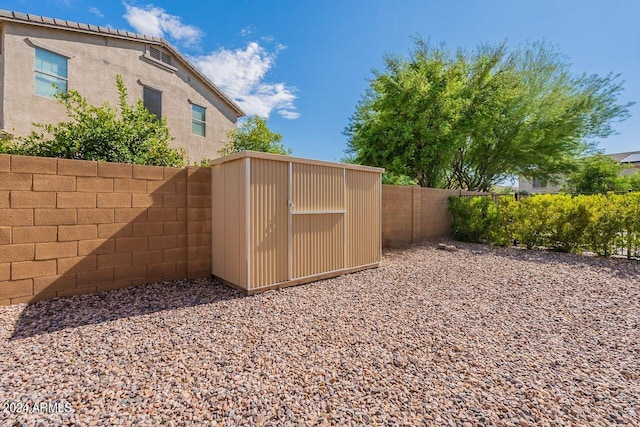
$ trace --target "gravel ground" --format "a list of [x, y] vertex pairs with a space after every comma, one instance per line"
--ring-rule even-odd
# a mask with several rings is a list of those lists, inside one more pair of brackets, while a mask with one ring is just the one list
[[[386, 252], [381, 268], [247, 298], [217, 283], [205, 280], [147, 285], [125, 290], [0, 308], [0, 424], [161, 425], [318, 425], [575, 425], [640, 424], [640, 262], [455, 243], [459, 252], [438, 251], [434, 243]], [[36, 414], [15, 414], [20, 405], [60, 403]]]

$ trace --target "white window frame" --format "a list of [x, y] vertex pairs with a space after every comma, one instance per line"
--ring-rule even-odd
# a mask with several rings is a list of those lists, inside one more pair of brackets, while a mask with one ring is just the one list
[[[38, 46], [34, 46], [34, 93], [39, 96], [42, 96], [48, 98], [53, 98], [53, 96], [45, 95], [37, 92], [35, 85], [35, 80], [37, 77], [37, 75], [41, 75], [51, 77], [57, 80], [61, 80], [65, 82], [65, 89], [61, 92], [67, 93], [69, 89], [69, 57], [45, 48]], [[36, 61], [37, 55], [39, 50], [46, 52], [61, 58], [66, 62], [66, 67], [67, 73], [66, 77], [55, 74], [50, 73], [40, 70], [36, 69]]]
[[[192, 134], [197, 136], [206, 137], [206, 107], [193, 103], [189, 103], [191, 104], [191, 110]], [[203, 111], [204, 120], [199, 120], [194, 118], [193, 114], [194, 110], [194, 107], [201, 108]], [[203, 126], [203, 133], [202, 135], [194, 133], [193, 130], [193, 122], [204, 125]]]

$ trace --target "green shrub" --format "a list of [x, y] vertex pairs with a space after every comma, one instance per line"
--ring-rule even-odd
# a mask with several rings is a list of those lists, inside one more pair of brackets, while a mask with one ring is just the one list
[[474, 243], [481, 243], [486, 240], [488, 240], [497, 219], [497, 207], [490, 197], [464, 197], [452, 196], [448, 198], [450, 210], [453, 216], [452, 225], [454, 236], [457, 240]]
[[561, 194], [553, 196], [550, 209], [551, 217], [547, 246], [555, 250], [562, 252], [575, 252], [579, 251], [584, 243], [583, 231], [589, 224], [590, 216], [589, 211], [580, 198], [573, 197], [567, 194]]
[[514, 225], [514, 219], [516, 211], [519, 205], [515, 200], [513, 196], [500, 196], [498, 199], [497, 210], [495, 218], [489, 231], [488, 239], [490, 243], [499, 246], [510, 246], [513, 242], [513, 238], [512, 233]]
[[614, 244], [622, 230], [622, 224], [617, 203], [620, 196], [599, 194], [588, 196], [581, 196], [590, 214], [590, 220], [585, 230], [585, 239], [590, 249], [602, 256], [610, 256], [613, 252]]
[[617, 196], [618, 211], [619, 219], [623, 231], [618, 234], [615, 242], [616, 246], [625, 249], [628, 258], [635, 257], [640, 257], [640, 191], [623, 196]]
[[172, 139], [167, 128], [166, 118], [157, 118], [144, 107], [143, 103], [140, 99], [133, 105], [127, 104], [127, 93], [122, 78], [118, 74], [116, 83], [119, 99], [118, 109], [106, 103], [100, 107], [91, 105], [77, 91], [71, 90], [67, 93], [59, 93], [55, 95], [59, 102], [64, 105], [70, 120], [56, 124], [33, 124], [42, 130], [42, 133], [32, 132], [28, 137], [15, 139], [5, 144], [3, 150], [8, 153], [34, 156], [53, 157], [151, 165], [181, 167], [188, 163], [183, 148], [177, 149], [169, 147], [168, 142]]
[[515, 241], [529, 249], [541, 246], [564, 252], [577, 252], [587, 249], [591, 250], [602, 256], [611, 256], [615, 250], [623, 249], [629, 258], [640, 256], [640, 192], [619, 195], [606, 194], [572, 196], [567, 194], [553, 195], [536, 195], [524, 198], [519, 203], [509, 196], [499, 197], [497, 205], [491, 198], [485, 197], [462, 198], [454, 196], [449, 198], [449, 205], [453, 218], [452, 222], [454, 237], [459, 240], [479, 243], [485, 241], [495, 245], [506, 246]]
[[524, 198], [519, 202], [519, 206], [514, 211], [513, 238], [523, 245], [528, 249], [540, 246], [549, 246], [552, 226], [554, 214], [551, 208], [554, 196], [550, 195], [537, 195]]

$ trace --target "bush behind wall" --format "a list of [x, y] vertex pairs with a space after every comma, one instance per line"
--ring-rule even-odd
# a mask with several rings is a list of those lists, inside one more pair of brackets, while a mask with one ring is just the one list
[[544, 247], [563, 252], [573, 252], [592, 251], [603, 256], [611, 256], [615, 251], [623, 249], [629, 258], [640, 256], [640, 192], [624, 194], [605, 194], [572, 196], [568, 194], [548, 195], [536, 195], [524, 198], [519, 203], [509, 196], [500, 197], [495, 201], [489, 197], [463, 197], [453, 196], [449, 198], [449, 207], [453, 217], [452, 224], [454, 238], [458, 240], [477, 243], [487, 243], [504, 246], [515, 243], [530, 249], [537, 247]]

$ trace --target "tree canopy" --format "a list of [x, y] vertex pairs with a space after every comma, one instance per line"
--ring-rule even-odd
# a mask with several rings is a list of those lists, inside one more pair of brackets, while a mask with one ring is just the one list
[[218, 152], [223, 156], [247, 150], [264, 152], [273, 154], [290, 155], [292, 151], [282, 144], [282, 135], [271, 131], [266, 120], [256, 115], [250, 117], [235, 129], [229, 132], [227, 136], [228, 140]]
[[609, 156], [601, 154], [586, 157], [580, 160], [578, 169], [569, 175], [567, 179], [566, 189], [572, 192], [587, 194], [613, 192], [640, 191], [640, 172], [627, 176], [622, 176], [623, 166]]
[[357, 163], [384, 167], [391, 173], [408, 176], [422, 186], [446, 188], [463, 188], [487, 191], [495, 184], [512, 175], [546, 179], [575, 169], [577, 158], [595, 147], [595, 140], [614, 133], [610, 123], [627, 118], [629, 104], [617, 104], [617, 98], [622, 90], [618, 75], [573, 75], [557, 50], [545, 43], [533, 43], [520, 48], [508, 49], [505, 44], [480, 46], [470, 54], [460, 50], [452, 52], [443, 46], [435, 47], [418, 38], [409, 57], [386, 55], [384, 72], [375, 71], [369, 87], [356, 109], [345, 132], [348, 137], [349, 153]]
[[59, 92], [55, 96], [65, 107], [70, 120], [56, 124], [33, 124], [43, 132], [33, 132], [27, 137], [0, 141], [0, 152], [14, 154], [137, 164], [180, 167], [188, 163], [184, 150], [171, 148], [168, 143], [172, 138], [169, 133], [165, 118], [158, 119], [144, 107], [142, 100], [138, 100], [134, 105], [127, 104], [127, 92], [121, 76], [116, 75], [116, 85], [119, 97], [118, 109], [106, 103], [101, 106], [92, 106], [78, 91]]

